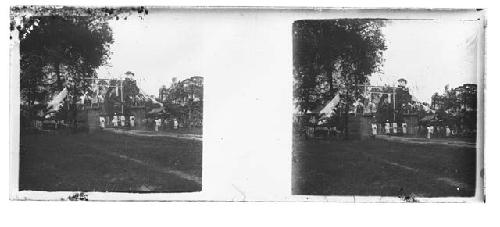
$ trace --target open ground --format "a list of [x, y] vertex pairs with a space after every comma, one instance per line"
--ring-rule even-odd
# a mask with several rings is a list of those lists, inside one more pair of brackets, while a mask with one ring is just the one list
[[376, 139], [352, 141], [339, 141], [307, 140], [295, 139], [293, 149], [293, 180], [292, 193], [297, 195], [330, 195], [397, 196], [434, 197], [449, 197], [453, 196], [468, 197], [474, 196], [476, 177], [476, 148], [429, 144], [410, 144]]
[[20, 144], [20, 157], [19, 190], [49, 191], [102, 191], [125, 192], [186, 192], [201, 191], [202, 157], [202, 144], [200, 140], [166, 137], [146, 137], [123, 134], [116, 134], [112, 132], [102, 131], [94, 133], [64, 134], [22, 134]]

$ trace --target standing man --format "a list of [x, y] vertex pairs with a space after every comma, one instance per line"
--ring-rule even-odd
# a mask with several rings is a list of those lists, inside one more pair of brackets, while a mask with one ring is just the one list
[[372, 124], [372, 134], [373, 136], [377, 135], [377, 124], [372, 123], [371, 126]]
[[433, 127], [432, 125], [428, 127], [428, 137], [430, 140], [430, 137], [434, 135], [434, 125]]
[[161, 126], [161, 119], [156, 119], [155, 122], [155, 131], [158, 131], [159, 129], [160, 124]]
[[130, 122], [130, 127], [133, 128], [135, 127], [135, 116], [131, 115], [129, 118]]
[[105, 128], [105, 118], [102, 116], [100, 116], [99, 119], [100, 124], [100, 128], [103, 129]]
[[392, 123], [393, 131], [394, 134], [397, 134], [398, 130], [398, 128], [397, 123]]
[[122, 128], [123, 126], [124, 128], [125, 124], [126, 119], [124, 115], [121, 115], [120, 118], [120, 124]]
[[178, 122], [176, 118], [174, 118], [173, 125], [174, 129], [177, 129], [178, 127]]
[[118, 116], [114, 115], [113, 118], [112, 122], [114, 127], [116, 127], [114, 128], [118, 127]]
[[385, 125], [385, 132], [386, 134], [390, 134], [390, 123], [386, 122]]
[[407, 123], [402, 123], [402, 132], [403, 134], [407, 134]]

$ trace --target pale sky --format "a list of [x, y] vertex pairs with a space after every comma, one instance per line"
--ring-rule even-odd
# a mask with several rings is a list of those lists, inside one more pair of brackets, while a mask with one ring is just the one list
[[[111, 67], [100, 67], [99, 77], [117, 77], [129, 70], [135, 73], [140, 88], [149, 95], [156, 95], [161, 85], [169, 85], [173, 76], [182, 79], [194, 76], [213, 76], [209, 72], [224, 72], [225, 67], [244, 65], [245, 58], [249, 67], [260, 67], [253, 58], [262, 58], [256, 53], [268, 56], [283, 56], [283, 61], [291, 61], [291, 24], [295, 18], [280, 17], [278, 13], [272, 18], [265, 11], [261, 17], [258, 13], [195, 13], [189, 12], [175, 13], [171, 11], [158, 13], [154, 11], [141, 20], [134, 16], [126, 20], [111, 21], [110, 25], [113, 31], [115, 42], [111, 47], [112, 53], [110, 63]], [[383, 29], [388, 49], [384, 53], [385, 60], [382, 73], [372, 76], [371, 81], [375, 85], [389, 84], [394, 85], [399, 78], [407, 78], [411, 93], [419, 100], [429, 102], [432, 94], [437, 91], [442, 93], [447, 83], [453, 88], [466, 83], [477, 83], [475, 72], [475, 36], [478, 30], [478, 23], [474, 21], [442, 20], [433, 21], [417, 20], [391, 20]], [[266, 50], [253, 50], [239, 53], [235, 49], [239, 45], [258, 45], [263, 40], [274, 42], [273, 45], [286, 45], [284, 53], [266, 53]], [[292, 80], [292, 63], [277, 64], [277, 67], [287, 66]], [[267, 33], [251, 32], [260, 30], [259, 26], [268, 26]], [[287, 34], [283, 32], [289, 32], [290, 39], [277, 40]], [[245, 71], [247, 67], [243, 66], [239, 70]], [[239, 69], [232, 69], [228, 74]], [[234, 48], [226, 48], [227, 44]], [[266, 67], [260, 71], [266, 71]], [[270, 72], [268, 76], [274, 76]]]
[[172, 77], [176, 77], [181, 80], [193, 76], [204, 76], [203, 69], [204, 61], [208, 63], [212, 59], [204, 59], [200, 51], [205, 47], [203, 38], [205, 31], [201, 23], [202, 18], [191, 18], [187, 20], [178, 16], [163, 14], [150, 14], [142, 20], [138, 19], [136, 16], [132, 16], [126, 20], [110, 21], [110, 25], [113, 31], [114, 42], [111, 47], [112, 54], [109, 63], [109, 67], [103, 66], [99, 71], [99, 76], [106, 77], [118, 77], [128, 70], [134, 72], [140, 88], [149, 95], [158, 95], [158, 89], [163, 85], [170, 85]]
[[479, 24], [475, 21], [467, 21], [447, 20], [443, 21], [403, 20], [391, 20], [383, 30], [386, 40], [387, 49], [384, 53], [385, 60], [382, 72], [378, 75], [374, 75], [371, 79], [371, 84], [386, 84], [395, 85], [398, 78], [407, 78], [410, 91], [420, 101], [430, 102], [431, 95], [435, 92], [443, 93], [445, 85], [449, 84], [451, 88], [457, 87], [465, 83], [477, 83], [476, 72], [476, 38]]

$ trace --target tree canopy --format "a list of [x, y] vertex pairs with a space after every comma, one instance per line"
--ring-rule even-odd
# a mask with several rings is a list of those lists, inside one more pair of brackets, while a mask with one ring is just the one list
[[444, 92], [443, 94], [433, 93], [431, 106], [439, 118], [445, 123], [449, 125], [457, 125], [463, 129], [476, 130], [477, 120], [477, 85], [473, 84], [466, 84], [456, 88], [449, 89], [449, 85], [445, 86]]
[[109, 57], [109, 46], [113, 42], [112, 33], [107, 21], [97, 21], [85, 16], [40, 16], [31, 18], [36, 25], [29, 33], [25, 33], [20, 41], [21, 73], [21, 95], [30, 103], [35, 101], [42, 102], [47, 102], [50, 96], [62, 91], [64, 87], [69, 91], [68, 100], [73, 104], [71, 108], [75, 109], [76, 103], [82, 95], [89, 91], [91, 82], [84, 78], [95, 78], [97, 68], [106, 63]]
[[[86, 78], [97, 78], [96, 69], [100, 66], [106, 64], [110, 55], [109, 47], [113, 42], [112, 31], [108, 24], [109, 20], [125, 19], [135, 13], [142, 19], [142, 15], [148, 15], [148, 10], [143, 7], [100, 8], [84, 7], [34, 6], [16, 6], [11, 8], [10, 20], [11, 39], [18, 38], [20, 42], [20, 70], [21, 102], [24, 115], [34, 116], [52, 97], [57, 95], [65, 89], [65, 104], [62, 113], [73, 109], [76, 117], [76, 104], [83, 94], [92, 92], [90, 87], [91, 81]], [[66, 119], [69, 116], [62, 114]]]
[[347, 135], [347, 116], [352, 104], [362, 97], [364, 88], [358, 85], [368, 83], [369, 76], [373, 73], [379, 71], [383, 61], [383, 51], [386, 50], [385, 41], [380, 28], [386, 23], [382, 20], [362, 19], [341, 19], [337, 20], [304, 20], [293, 22], [293, 38], [294, 90], [294, 101], [298, 110], [303, 113], [323, 105], [332, 99], [335, 95], [339, 94], [340, 100], [338, 107], [338, 113], [342, 113], [344, 117], [344, 128]]
[[341, 19], [339, 20], [308, 20], [296, 21], [293, 26], [293, 57], [295, 84], [294, 91], [295, 103], [299, 110], [305, 112], [325, 103], [335, 96], [340, 89], [342, 102], [345, 106], [352, 104], [361, 94], [361, 89], [355, 85], [368, 82], [368, 75], [378, 71], [383, 61], [382, 53], [386, 49], [385, 41], [380, 29], [384, 25], [384, 21], [380, 20], [358, 19]]

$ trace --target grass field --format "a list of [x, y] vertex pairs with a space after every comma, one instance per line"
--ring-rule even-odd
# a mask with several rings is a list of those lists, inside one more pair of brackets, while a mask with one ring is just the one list
[[126, 192], [189, 192], [201, 190], [202, 146], [201, 141], [186, 140], [171, 138], [149, 138], [115, 134], [107, 132], [97, 132], [89, 134], [60, 134], [56, 135], [40, 134], [21, 135], [20, 146], [20, 163], [19, 184], [20, 190], [53, 191], [103, 191]]
[[293, 171], [292, 193], [300, 195], [361, 195], [384, 196], [405, 196], [413, 194], [418, 197], [444, 197], [455, 196], [466, 197], [473, 196], [475, 191], [476, 169], [476, 152], [474, 148], [463, 148], [440, 145], [420, 145], [391, 142], [376, 139], [359, 141], [338, 141], [306, 140], [295, 139], [293, 147], [293, 161], [292, 165]]

